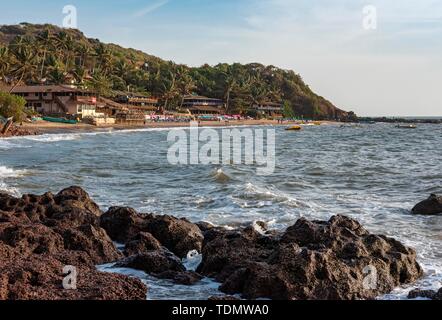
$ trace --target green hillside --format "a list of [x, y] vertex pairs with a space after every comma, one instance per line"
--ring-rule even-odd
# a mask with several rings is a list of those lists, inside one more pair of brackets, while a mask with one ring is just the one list
[[337, 108], [330, 102], [314, 93], [294, 71], [281, 69], [273, 66], [265, 66], [257, 63], [245, 64], [221, 64], [214, 66], [205, 65], [194, 68], [161, 59], [134, 49], [129, 49], [113, 44], [105, 44], [96, 39], [87, 38], [78, 30], [64, 29], [51, 25], [39, 25], [24, 23], [17, 25], [0, 27], [0, 79], [13, 85], [19, 83], [33, 84], [44, 83], [51, 84], [74, 83], [92, 90], [103, 96], [110, 96], [122, 91], [130, 91], [161, 98], [161, 102], [167, 110], [180, 107], [183, 95], [197, 94], [224, 99], [227, 103], [229, 111], [245, 114], [252, 114], [251, 106], [256, 103], [285, 101], [288, 106], [292, 108], [295, 115], [308, 118], [323, 119], [347, 118], [349, 114]]

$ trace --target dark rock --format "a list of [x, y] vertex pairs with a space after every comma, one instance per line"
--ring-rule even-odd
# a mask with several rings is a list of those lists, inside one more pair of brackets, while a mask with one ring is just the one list
[[193, 285], [200, 281], [203, 277], [203, 276], [195, 272], [191, 271], [178, 272], [174, 271], [167, 271], [157, 274], [154, 275], [154, 276], [161, 279], [167, 279], [177, 284], [184, 285]]
[[412, 209], [412, 213], [414, 214], [427, 215], [432, 215], [441, 214], [442, 212], [442, 196], [437, 196], [439, 195], [432, 194], [429, 198], [419, 203]]
[[160, 250], [146, 252], [138, 255], [132, 256], [116, 264], [117, 267], [130, 268], [143, 271], [149, 274], [160, 274], [167, 271], [184, 272], [185, 268], [181, 262], [181, 260], [172, 253], [166, 249]]
[[65, 265], [50, 255], [33, 255], [25, 259], [8, 260], [6, 264], [1, 258], [0, 263], [0, 300], [135, 300], [133, 299], [142, 300], [146, 299], [146, 287], [140, 280], [120, 275], [99, 272], [93, 267], [82, 265], [77, 265], [77, 290], [65, 290], [62, 285], [64, 276], [62, 272]]
[[[220, 290], [228, 294], [241, 294], [245, 298], [300, 299], [372, 299], [382, 294], [390, 292], [394, 287], [414, 281], [422, 275], [422, 270], [416, 261], [415, 252], [393, 239], [383, 236], [372, 235], [355, 220], [342, 216], [334, 216], [327, 222], [301, 219], [283, 233], [278, 235], [262, 235], [252, 228], [231, 231], [215, 229], [206, 232], [203, 247], [203, 261], [196, 271], [206, 276], [213, 277], [222, 284]], [[367, 275], [376, 270], [375, 286], [366, 283]]]
[[210, 301], [238, 301], [241, 300], [233, 296], [229, 296], [225, 295], [223, 296], [212, 296], [207, 299]]
[[101, 216], [100, 221], [101, 227], [105, 229], [108, 234], [113, 240], [121, 243], [125, 243], [132, 239], [146, 228], [145, 223], [146, 225], [145, 217], [137, 213], [134, 209], [126, 207], [111, 207], [108, 211]]
[[434, 300], [442, 300], [442, 288], [441, 289], [440, 288], [434, 297]]
[[101, 264], [117, 261], [123, 257], [106, 233], [103, 229], [89, 225], [84, 225], [76, 229], [70, 229], [66, 230], [62, 233], [66, 250], [79, 251], [85, 252], [89, 255], [92, 265]]
[[139, 232], [136, 236], [126, 243], [125, 247], [124, 252], [126, 256], [130, 256], [144, 253], [150, 251], [154, 251], [162, 249], [161, 243], [149, 233], [143, 232]]
[[408, 299], [415, 299], [421, 297], [421, 298], [434, 299], [436, 296], [437, 292], [433, 290], [426, 290], [417, 289], [410, 291], [408, 295]]
[[170, 216], [157, 216], [150, 214], [139, 214], [133, 209], [129, 208], [113, 207], [101, 217], [101, 225], [107, 232], [114, 241], [125, 243], [131, 240], [141, 232], [148, 232], [164, 246], [181, 258], [187, 257], [188, 252], [194, 250], [201, 251], [203, 236], [201, 230], [194, 224], [185, 219], [180, 219]]
[[201, 221], [197, 223], [196, 224], [203, 233], [212, 229], [216, 227], [212, 224], [208, 222], [202, 221]]
[[150, 232], [154, 237], [160, 241], [160, 243], [181, 258], [185, 258], [190, 251], [195, 250], [201, 252], [203, 236], [198, 226], [183, 218], [179, 219], [168, 215], [160, 216], [149, 215], [148, 217], [147, 232]]
[[[72, 299], [145, 299], [147, 289], [141, 281], [126, 276], [97, 272], [95, 265], [113, 262], [123, 257], [104, 230], [99, 227], [100, 208], [89, 197], [85, 191], [78, 187], [70, 187], [55, 195], [48, 193], [40, 196], [34, 195], [27, 195], [17, 198], [4, 194], [0, 194], [0, 299], [31, 299], [35, 300]], [[63, 275], [61, 270], [68, 265], [76, 266], [78, 273], [77, 290], [66, 290], [62, 288]]]

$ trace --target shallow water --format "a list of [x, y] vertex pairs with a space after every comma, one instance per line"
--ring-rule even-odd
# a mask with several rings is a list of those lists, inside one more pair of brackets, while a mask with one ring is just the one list
[[[415, 130], [398, 129], [389, 124], [375, 124], [357, 128], [333, 126], [307, 127], [302, 132], [287, 132], [276, 126], [276, 170], [271, 176], [257, 176], [255, 166], [239, 165], [217, 166], [209, 165], [174, 166], [167, 162], [167, 129], [155, 129], [58, 134], [0, 140], [0, 191], [7, 191], [14, 194], [56, 192], [70, 185], [83, 186], [103, 210], [112, 205], [129, 205], [141, 211], [175, 215], [195, 221], [205, 220], [218, 225], [233, 227], [245, 222], [259, 220], [267, 221], [271, 227], [281, 229], [291, 225], [301, 216], [313, 219], [326, 219], [335, 214], [345, 214], [357, 219], [372, 232], [387, 234], [415, 248], [426, 273], [425, 278], [413, 286], [399, 289], [384, 298], [390, 299], [403, 298], [412, 287], [442, 287], [442, 216], [412, 216], [410, 210], [414, 204], [434, 193], [442, 193], [442, 125], [421, 125]], [[216, 285], [208, 280], [200, 286], [184, 288], [137, 273], [150, 283], [150, 298], [203, 298], [216, 290]]]

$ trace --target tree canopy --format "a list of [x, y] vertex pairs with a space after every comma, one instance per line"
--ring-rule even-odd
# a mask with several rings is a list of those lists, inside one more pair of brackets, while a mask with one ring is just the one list
[[330, 102], [314, 93], [304, 82], [300, 75], [290, 70], [285, 70], [272, 66], [265, 66], [258, 63], [205, 65], [198, 67], [191, 67], [164, 60], [134, 49], [126, 49], [114, 44], [105, 44], [96, 39], [88, 39], [78, 30], [64, 29], [51, 25], [36, 25], [25, 23], [15, 26], [0, 26], [0, 80], [15, 85], [20, 83], [33, 84], [56, 84], [69, 83], [95, 91], [98, 95], [111, 96], [116, 92], [127, 91], [160, 98], [165, 109], [174, 109], [182, 106], [184, 95], [195, 94], [224, 99], [228, 112], [246, 114], [251, 112], [253, 105], [269, 102], [285, 103], [286, 107], [291, 109], [294, 116], [319, 119], [324, 118], [333, 119], [346, 117], [347, 113], [337, 108]]

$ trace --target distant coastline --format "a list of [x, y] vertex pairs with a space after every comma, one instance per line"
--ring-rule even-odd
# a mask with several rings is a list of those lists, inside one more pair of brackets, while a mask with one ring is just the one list
[[406, 116], [404, 117], [358, 117], [359, 122], [375, 122], [396, 123], [429, 123], [438, 124], [442, 123], [442, 116]]

